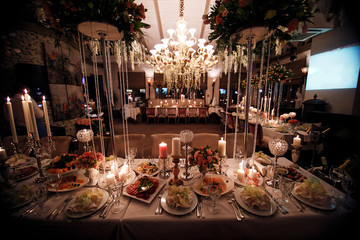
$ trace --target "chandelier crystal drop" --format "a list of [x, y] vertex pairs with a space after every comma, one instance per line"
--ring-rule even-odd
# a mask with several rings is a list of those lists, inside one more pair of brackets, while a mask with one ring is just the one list
[[206, 39], [196, 39], [194, 35], [197, 29], [193, 28], [187, 29], [187, 24], [184, 18], [184, 1], [180, 0], [180, 11], [179, 18], [176, 24], [176, 30], [172, 29], [168, 29], [169, 38], [162, 39], [160, 44], [156, 44], [150, 52], [152, 54], [150, 58], [146, 63], [152, 67], [157, 73], [163, 73], [164, 82], [168, 89], [188, 88], [200, 89], [200, 85], [202, 77], [206, 72], [211, 70], [218, 62], [218, 56], [214, 55], [214, 50], [212, 45], [206, 45]]

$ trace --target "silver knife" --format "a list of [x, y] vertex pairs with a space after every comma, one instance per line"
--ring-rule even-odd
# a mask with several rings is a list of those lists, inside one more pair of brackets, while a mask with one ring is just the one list
[[65, 200], [64, 206], [61, 207], [59, 211], [55, 214], [54, 218], [55, 218], [64, 210], [67, 205], [73, 198], [73, 196], [69, 197], [66, 199]]
[[200, 218], [200, 210], [199, 201], [198, 201], [196, 209], [196, 217], [199, 218]]
[[103, 208], [99, 216], [100, 217], [104, 214], [108, 206], [112, 201], [112, 200], [113, 199], [109, 198], [103, 207]]
[[101, 216], [100, 214], [100, 217], [105, 218], [106, 218], [115, 202], [115, 200], [112, 200], [110, 204], [109, 204], [107, 208]]
[[40, 204], [35, 204], [35, 205], [26, 210], [26, 211], [19, 216], [24, 217], [25, 217], [29, 214], [33, 212], [39, 205]]
[[289, 195], [290, 201], [291, 199], [293, 203], [297, 206], [299, 211], [303, 212], [305, 209], [303, 205], [294, 197], [292, 193], [290, 193]]
[[265, 192], [270, 196], [277, 206], [280, 211], [284, 214], [287, 214], [288, 212], [286, 208], [278, 202], [276, 198], [271, 194], [270, 193], [264, 186], [264, 188]]
[[205, 211], [204, 213], [202, 202], [201, 197], [199, 197], [199, 202], [200, 210], [202, 218], [205, 218]]

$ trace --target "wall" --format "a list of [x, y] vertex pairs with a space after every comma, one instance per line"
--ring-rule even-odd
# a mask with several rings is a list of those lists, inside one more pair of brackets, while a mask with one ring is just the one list
[[[35, 24], [28, 23], [24, 23], [22, 28], [15, 31], [16, 32], [11, 33], [9, 38], [11, 49], [10, 54], [6, 56], [2, 59], [2, 67], [7, 70], [12, 71], [17, 63], [32, 64], [36, 65], [45, 66], [46, 64], [45, 60], [44, 43], [54, 44], [54, 39], [49, 31], [49, 30]], [[46, 101], [48, 102], [49, 115], [51, 125], [54, 126], [65, 127], [66, 134], [75, 136], [76, 134], [75, 123], [79, 118], [72, 119], [64, 121], [53, 122], [50, 101]], [[62, 41], [60, 43], [65, 45], [71, 49], [72, 54], [80, 54], [76, 47], [72, 45]], [[92, 67], [88, 66], [88, 74], [92, 74]]]
[[[360, 115], [360, 110], [359, 106], [356, 101], [356, 99], [359, 99], [359, 82], [357, 88], [358, 89], [348, 89], [326, 90], [313, 90], [305, 92], [305, 100], [312, 99], [315, 94], [317, 94], [318, 98], [328, 103], [327, 107], [327, 111], [331, 113], [345, 114], [350, 115]], [[353, 44], [359, 43], [359, 37], [356, 32], [352, 26], [344, 26], [342, 27], [336, 28], [330, 31], [320, 35], [314, 38], [312, 42], [311, 55], [313, 55]]]

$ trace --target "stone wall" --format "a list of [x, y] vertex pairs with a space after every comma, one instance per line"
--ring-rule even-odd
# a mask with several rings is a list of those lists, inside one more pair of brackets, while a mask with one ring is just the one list
[[[55, 40], [52, 36], [52, 34], [49, 30], [35, 24], [28, 23], [24, 23], [23, 28], [10, 33], [7, 37], [9, 44], [9, 50], [2, 60], [2, 67], [9, 71], [13, 71], [14, 67], [17, 63], [32, 64], [37, 65], [46, 66], [45, 57], [44, 43], [54, 44]], [[66, 135], [70, 135], [75, 136], [76, 134], [75, 123], [79, 118], [72, 119], [64, 121], [53, 122], [52, 115], [50, 98], [48, 102], [48, 104], [50, 123], [52, 126], [65, 127]], [[64, 41], [60, 41], [61, 45], [71, 49], [72, 54], [79, 54], [79, 50], [74, 46], [76, 45], [68, 43]]]

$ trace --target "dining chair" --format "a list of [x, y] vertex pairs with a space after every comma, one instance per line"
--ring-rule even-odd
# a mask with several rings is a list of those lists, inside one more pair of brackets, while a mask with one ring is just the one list
[[154, 158], [158, 158], [159, 156], [159, 145], [162, 141], [163, 142], [167, 143], [168, 154], [171, 154], [172, 148], [172, 138], [177, 137], [179, 137], [179, 134], [173, 133], [164, 133], [162, 134], [153, 134], [151, 135], [152, 147], [152, 151], [151, 156]]
[[199, 109], [198, 121], [197, 121], [199, 124], [200, 120], [200, 119], [204, 119], [206, 124], [207, 124], [208, 112], [208, 111], [207, 107], [199, 107], [198, 111]]
[[167, 108], [163, 107], [159, 107], [161, 108], [157, 108], [158, 113], [157, 114], [157, 120], [159, 124], [160, 120], [160, 119], [164, 119], [164, 122], [168, 121], [167, 120]]
[[[258, 124], [257, 136], [256, 141], [256, 146], [260, 148], [260, 149], [264, 149], [268, 148], [268, 144], [272, 139], [271, 137], [265, 136], [264, 137], [263, 132], [261, 124]], [[248, 123], [249, 132], [254, 135], [255, 133], [255, 124], [253, 123]]]
[[155, 108], [151, 107], [147, 107], [146, 109], [147, 123], [148, 125], [149, 119], [153, 119], [153, 120], [155, 124], [156, 119]]
[[174, 119], [174, 123], [176, 123], [177, 122], [176, 109], [175, 107], [169, 107], [171, 108], [167, 108], [167, 121], [169, 124], [170, 120], [170, 119]]
[[[233, 154], [234, 145], [235, 133], [227, 133], [226, 136], [226, 153], [228, 158], [232, 158], [234, 157]], [[237, 135], [236, 140], [237, 138], [236, 145], [236, 152], [234, 153], [238, 153], [241, 150], [243, 153], [244, 143], [244, 133], [237, 133]], [[254, 139], [254, 135], [250, 133], [247, 136], [247, 149], [246, 154], [247, 152], [247, 157], [249, 157], [252, 155], [253, 149]], [[225, 133], [223, 136], [224, 140], [225, 138]]]
[[227, 129], [231, 131], [229, 132], [234, 132], [236, 131], [233, 117], [231, 113], [227, 112], [226, 114], [227, 122]]
[[[137, 152], [135, 158], [143, 158], [143, 152], [144, 146], [145, 134], [130, 134], [126, 135], [122, 134], [120, 135], [115, 135], [116, 153], [117, 157], [121, 157], [123, 158], [127, 157], [125, 155], [126, 151], [125, 150], [125, 146], [124, 142], [127, 141], [127, 137], [128, 135], [129, 143], [129, 147], [135, 147], [137, 148]], [[109, 142], [108, 147], [108, 151], [109, 155], [113, 155], [113, 147], [111, 143], [112, 142]]]
[[[3, 145], [2, 147], [6, 149], [7, 156], [9, 157], [14, 154], [13, 148], [11, 144], [13, 140], [12, 137], [13, 136], [5, 136], [2, 141]], [[24, 149], [25, 151], [27, 140], [27, 135], [18, 135], [18, 143], [17, 145], [19, 149], [18, 149], [21, 153]]]
[[[55, 145], [55, 150], [51, 152], [51, 157], [55, 157], [62, 154], [70, 152], [69, 151], [70, 142], [72, 138], [73, 137], [67, 136], [53, 136], [53, 141]], [[45, 138], [42, 138], [41, 141], [47, 141], [47, 140], [46, 136]]]
[[218, 141], [220, 138], [219, 134], [211, 133], [195, 133], [193, 139], [191, 143], [192, 148], [196, 147], [198, 148], [203, 147], [207, 145], [213, 150], [217, 149]]
[[222, 130], [224, 127], [225, 129], [226, 115], [226, 114], [224, 110], [220, 110], [221, 125]]
[[191, 121], [191, 119], [195, 119], [195, 122], [197, 122], [197, 108], [190, 107], [189, 110], [188, 116], [189, 120], [190, 123]]
[[178, 110], [178, 119], [177, 117], [178, 123], [180, 123], [180, 119], [184, 119], [186, 124], [187, 122], [187, 108], [185, 107], [179, 107]]

